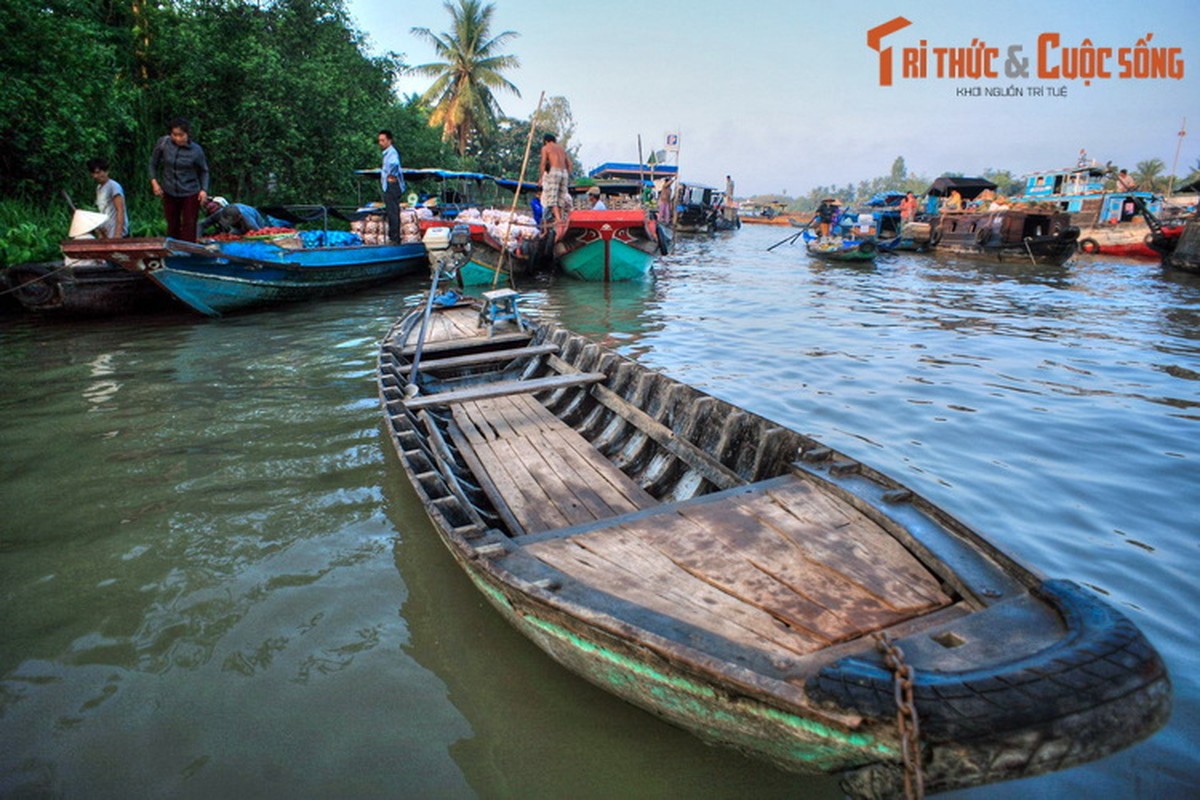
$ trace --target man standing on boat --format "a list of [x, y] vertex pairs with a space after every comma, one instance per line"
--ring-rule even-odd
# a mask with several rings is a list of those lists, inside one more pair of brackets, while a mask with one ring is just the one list
[[547, 212], [553, 212], [553, 221], [556, 225], [556, 234], [560, 239], [565, 230], [566, 216], [572, 205], [569, 189], [571, 162], [566, 150], [558, 143], [555, 134], [547, 133], [543, 138], [539, 171], [542, 176], [542, 204]]
[[401, 198], [405, 187], [400, 158], [393, 143], [394, 139], [391, 130], [383, 129], [377, 134], [377, 142], [382, 152], [381, 185], [385, 206], [389, 242], [393, 244], [401, 244], [400, 209]]

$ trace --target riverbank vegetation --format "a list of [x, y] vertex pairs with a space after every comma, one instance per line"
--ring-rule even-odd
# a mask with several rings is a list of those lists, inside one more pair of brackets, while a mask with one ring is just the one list
[[[70, 216], [70, 201], [91, 208], [95, 188], [84, 162], [92, 157], [108, 158], [111, 176], [126, 188], [133, 234], [161, 234], [161, 211], [149, 188], [147, 160], [169, 119], [182, 115], [191, 121], [193, 137], [204, 147], [211, 169], [210, 193], [253, 204], [312, 203], [344, 204], [377, 199], [374, 184], [354, 172], [379, 166], [376, 132], [385, 127], [395, 132], [405, 165], [480, 170], [516, 177], [531, 122], [503, 117], [495, 100], [487, 100], [457, 129], [438, 124], [455, 118], [454, 103], [472, 105], [464, 87], [494, 85], [517, 61], [499, 50], [512, 34], [490, 35], [491, 6], [474, 0], [445, 3], [456, 26], [437, 36], [453, 54], [446, 69], [461, 79], [433, 97], [400, 96], [395, 89], [397, 77], [409, 69], [402, 53], [370, 56], [366, 35], [355, 27], [343, 0], [177, 0], [161, 3], [96, 4], [87, 0], [9, 0], [0, 6], [0, 30], [6, 42], [0, 60], [7, 87], [0, 95], [0, 257], [6, 263], [53, 258]], [[555, 97], [548, 105], [569, 123], [569, 104]], [[477, 50], [478, 39], [492, 48]]]
[[[478, 0], [446, 0], [448, 31], [413, 28], [413, 37], [433, 43], [437, 62], [412, 66], [401, 52], [371, 55], [366, 34], [356, 28], [343, 0], [166, 0], [162, 2], [96, 3], [89, 0], [8, 0], [0, 5], [0, 68], [6, 79], [0, 98], [0, 265], [55, 258], [59, 238], [67, 228], [71, 201], [90, 208], [95, 188], [84, 164], [90, 157], [108, 158], [111, 176], [126, 189], [133, 235], [160, 235], [164, 230], [157, 199], [150, 192], [147, 168], [151, 148], [174, 116], [187, 117], [211, 164], [210, 193], [250, 204], [320, 203], [343, 205], [377, 199], [374, 184], [354, 172], [378, 166], [377, 130], [388, 127], [397, 135], [404, 165], [475, 171], [516, 178], [531, 135], [553, 130], [579, 165], [570, 105], [566, 97], [547, 97], [536, 120], [506, 117], [493, 93], [521, 94], [510, 77], [520, 62], [504, 51], [517, 32], [492, 32], [493, 4]], [[807, 211], [831, 194], [848, 203], [863, 202], [882, 189], [924, 193], [932, 179], [908, 172], [900, 156], [888, 175], [843, 186], [818, 186], [800, 198], [764, 196]], [[1132, 169], [1143, 188], [1161, 189], [1168, 183], [1161, 160], [1151, 159]], [[400, 96], [396, 79], [406, 72], [434, 79], [424, 95]], [[1006, 171], [990, 170], [983, 175], [1010, 189], [1014, 178]], [[524, 178], [536, 178], [536, 142]]]

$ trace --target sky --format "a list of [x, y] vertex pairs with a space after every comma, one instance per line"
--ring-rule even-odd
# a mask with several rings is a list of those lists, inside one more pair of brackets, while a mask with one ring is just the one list
[[[503, 51], [519, 58], [520, 67], [507, 75], [522, 95], [496, 94], [504, 115], [530, 117], [541, 93], [568, 99], [577, 129], [573, 138], [585, 170], [607, 161], [637, 162], [639, 135], [644, 155], [663, 147], [668, 133], [679, 133], [679, 171], [685, 180], [723, 186], [726, 174], [734, 178], [738, 197], [774, 193], [802, 196], [818, 186], [842, 186], [888, 174], [901, 156], [909, 173], [933, 178], [945, 172], [975, 175], [989, 168], [1021, 174], [1074, 165], [1081, 149], [1098, 162], [1129, 168], [1154, 157], [1184, 176], [1200, 162], [1200, 3], [1195, 0], [1139, 0], [1131, 3], [1040, 0], [862, 0], [841, 4], [778, 0], [718, 4], [701, 0], [494, 0], [493, 33], [517, 32]], [[347, 7], [373, 53], [398, 52], [410, 66], [437, 60], [429, 44], [410, 33], [413, 26], [448, 32], [451, 19], [441, 0], [348, 0]], [[428, 79], [404, 77], [396, 88], [405, 94], [427, 89]], [[868, 31], [887, 26], [875, 50], [868, 46]], [[995, 77], [972, 75], [978, 62], [990, 66]], [[883, 85], [883, 65], [891, 64], [891, 84]]]

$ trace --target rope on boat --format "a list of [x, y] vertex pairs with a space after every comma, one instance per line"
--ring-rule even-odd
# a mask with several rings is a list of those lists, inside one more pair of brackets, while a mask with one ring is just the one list
[[[25, 282], [4, 290], [0, 292], [0, 296], [14, 293], [26, 287], [43, 281], [47, 278], [70, 269], [71, 265], [64, 265], [45, 273], [46, 274], [39, 275]], [[7, 268], [9, 270], [14, 270], [19, 267], [25, 265], [13, 265]]]

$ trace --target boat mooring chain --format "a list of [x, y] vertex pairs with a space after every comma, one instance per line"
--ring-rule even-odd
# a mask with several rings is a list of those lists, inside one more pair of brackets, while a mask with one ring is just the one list
[[899, 734], [904, 772], [905, 797], [909, 800], [923, 800], [924, 789], [921, 759], [919, 721], [913, 698], [914, 671], [912, 667], [904, 662], [904, 653], [884, 632], [876, 632], [874, 636], [879, 650], [883, 655], [885, 664], [894, 676], [894, 688], [897, 711], [897, 726]]

